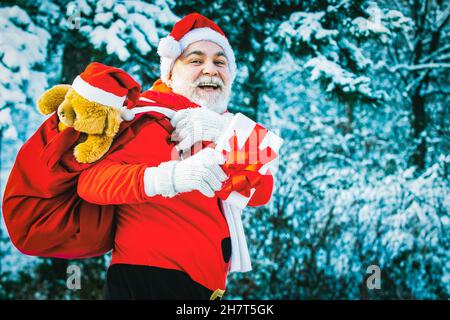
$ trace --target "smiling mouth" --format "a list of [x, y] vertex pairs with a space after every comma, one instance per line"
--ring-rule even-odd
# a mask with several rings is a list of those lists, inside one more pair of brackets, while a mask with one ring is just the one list
[[207, 92], [212, 92], [217, 91], [221, 89], [221, 86], [215, 83], [200, 83], [197, 87], [202, 90], [206, 91]]

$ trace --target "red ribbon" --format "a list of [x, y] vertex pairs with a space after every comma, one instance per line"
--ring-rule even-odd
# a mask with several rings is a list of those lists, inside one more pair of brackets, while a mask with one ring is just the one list
[[261, 183], [261, 178], [262, 174], [258, 172], [262, 166], [274, 159], [277, 155], [270, 147], [260, 150], [259, 147], [261, 142], [264, 138], [268, 131], [263, 127], [257, 124], [242, 148], [238, 148], [238, 141], [236, 133], [229, 139], [231, 150], [228, 152], [224, 150], [223, 152], [227, 159], [222, 167], [225, 172], [230, 178], [224, 182], [222, 189], [215, 194], [222, 199], [227, 199], [232, 192], [237, 192], [247, 198], [250, 197], [252, 188], [257, 188]]

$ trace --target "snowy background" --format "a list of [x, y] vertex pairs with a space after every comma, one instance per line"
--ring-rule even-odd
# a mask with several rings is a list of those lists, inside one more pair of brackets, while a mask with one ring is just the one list
[[[158, 0], [154, 1], [26, 1], [0, 3], [0, 188], [2, 192], [19, 148], [45, 119], [36, 110], [35, 103], [42, 92], [54, 84], [69, 83], [93, 60], [126, 69], [148, 89], [159, 74], [156, 50], [159, 39], [167, 34], [178, 17], [197, 11], [213, 19], [225, 30], [236, 53], [239, 71], [230, 110], [243, 113], [275, 131], [284, 138], [275, 194], [268, 206], [247, 210], [244, 217], [254, 269], [251, 273], [229, 275], [227, 299], [450, 299], [450, 199], [449, 195], [450, 137], [449, 83], [450, 53], [449, 3], [441, 0], [355, 1], [344, 0], [302, 1], [257, 0], [253, 1], [219, 0], [199, 6], [197, 1]], [[0, 299], [96, 299], [100, 297], [109, 255], [94, 259], [71, 261], [23, 256], [12, 246], [2, 219], [0, 231]], [[82, 266], [82, 290], [73, 291], [66, 288], [67, 264]], [[371, 273], [366, 270], [374, 264], [381, 269], [381, 289], [369, 289], [366, 282]]]

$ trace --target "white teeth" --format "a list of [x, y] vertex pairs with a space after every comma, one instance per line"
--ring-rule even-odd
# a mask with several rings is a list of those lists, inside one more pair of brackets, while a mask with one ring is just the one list
[[216, 88], [220, 87], [215, 83], [201, 83], [197, 86], [201, 87], [199, 86], [211, 86]]

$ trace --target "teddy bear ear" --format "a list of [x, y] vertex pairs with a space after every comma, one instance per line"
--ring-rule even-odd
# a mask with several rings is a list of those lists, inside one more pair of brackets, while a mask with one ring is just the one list
[[49, 114], [57, 110], [59, 106], [64, 100], [67, 93], [71, 86], [66, 84], [59, 84], [61, 85], [56, 85], [44, 92], [39, 99], [37, 103], [37, 107], [40, 112], [45, 115]]

